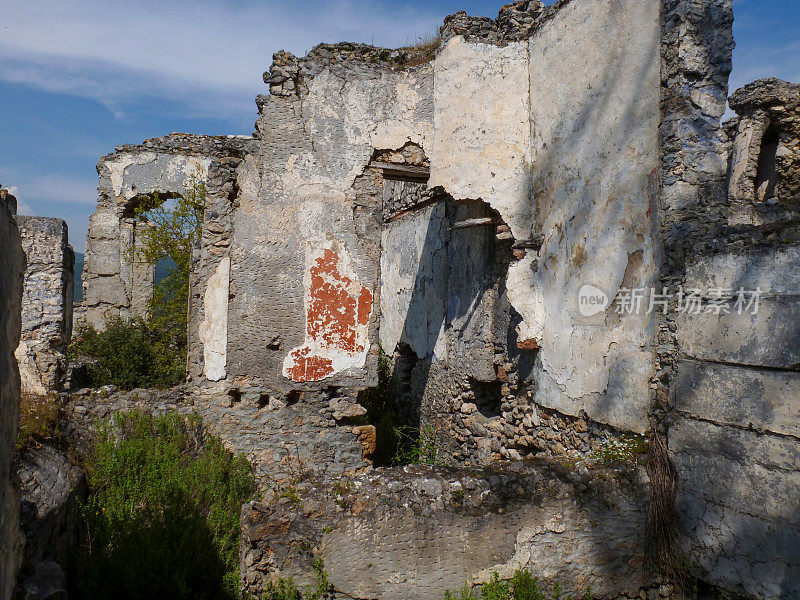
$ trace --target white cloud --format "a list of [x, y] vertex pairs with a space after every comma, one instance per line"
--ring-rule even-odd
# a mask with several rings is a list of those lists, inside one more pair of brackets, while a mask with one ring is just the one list
[[22, 200], [19, 195], [19, 188], [16, 186], [10, 186], [8, 189], [9, 193], [14, 196], [17, 200], [17, 214], [24, 215], [31, 215], [33, 214], [32, 210], [29, 205]]
[[0, 23], [3, 33], [0, 43], [0, 79], [26, 84], [51, 92], [71, 94], [98, 100], [119, 114], [132, 102], [163, 95], [215, 115], [247, 107], [253, 109], [253, 94], [266, 91], [260, 75], [270, 66], [272, 53], [283, 48], [301, 54], [320, 41], [363, 41], [390, 46], [404, 45], [419, 35], [431, 33], [441, 22], [442, 15], [430, 9], [412, 9], [395, 3], [347, 0], [294, 2], [275, 1], [235, 3], [218, 0], [157, 2], [153, 0], [94, 0], [53, 2], [49, 0], [0, 0]]

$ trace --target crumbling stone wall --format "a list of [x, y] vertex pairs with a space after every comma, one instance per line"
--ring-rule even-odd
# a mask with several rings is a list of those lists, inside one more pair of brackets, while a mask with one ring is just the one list
[[[137, 279], [119, 253], [126, 215], [139, 193], [178, 193], [191, 168], [201, 168], [208, 191], [202, 243], [193, 256], [189, 326], [189, 399], [217, 434], [253, 460], [262, 488], [295, 485], [313, 475], [331, 486], [340, 475], [368, 470], [378, 439], [359, 397], [377, 385], [381, 350], [389, 359], [404, 421], [434, 434], [439, 462], [476, 466], [539, 454], [585, 456], [612, 438], [651, 431], [667, 444], [677, 472], [652, 473], [667, 492], [676, 484], [680, 547], [695, 574], [747, 598], [777, 598], [797, 594], [796, 438], [793, 426], [797, 364], [797, 88], [779, 81], [757, 82], [730, 98], [739, 119], [722, 126], [733, 45], [731, 0], [562, 0], [549, 7], [527, 0], [504, 6], [495, 20], [458, 13], [446, 19], [437, 48], [388, 50], [359, 44], [323, 44], [301, 58], [279, 51], [264, 78], [271, 95], [257, 97], [259, 116], [252, 140], [172, 136], [121, 149], [101, 162], [101, 199], [89, 239], [97, 241], [97, 263], [86, 276], [87, 289]], [[710, 290], [748, 288], [763, 288], [759, 314], [680, 309], [681, 290], [698, 289], [700, 304], [720, 299]], [[266, 554], [242, 558], [248, 586], [298, 565], [269, 562], [270, 515], [255, 516], [248, 541]], [[127, 283], [125, 299], [106, 301], [101, 291], [86, 306], [94, 314], [136, 315], [134, 296], [148, 288]], [[346, 588], [346, 552], [338, 542], [323, 550]], [[603, 300], [601, 309], [587, 315], [579, 302], [586, 285]], [[417, 541], [430, 522], [416, 516], [402, 526]], [[595, 541], [582, 536], [575, 552], [589, 554]], [[619, 305], [635, 289], [644, 291], [638, 304]], [[381, 594], [390, 588], [356, 590], [352, 594]], [[363, 524], [352, 524], [354, 530], [382, 535]], [[391, 487], [375, 473], [369, 485]], [[672, 298], [659, 311], [656, 295]]]
[[42, 445], [16, 457], [14, 465], [15, 473], [20, 483], [21, 497], [21, 524], [25, 537], [23, 564], [18, 577], [16, 594], [22, 597], [50, 598], [68, 594], [68, 588], [66, 572], [74, 563], [74, 552], [81, 540], [82, 528], [80, 502], [85, 495], [85, 481], [82, 469], [74, 464], [62, 453], [49, 445]]
[[729, 193], [732, 207], [729, 221], [733, 224], [745, 223], [762, 224], [789, 217], [797, 210], [797, 199], [800, 195], [800, 97], [800, 86], [775, 79], [763, 79], [752, 83], [735, 92], [729, 100], [730, 107], [740, 115], [725, 125], [733, 135], [730, 172]]
[[0, 317], [0, 408], [0, 600], [10, 599], [21, 559], [22, 539], [19, 527], [19, 496], [11, 471], [11, 461], [15, 446], [19, 419], [20, 381], [18, 368], [14, 353], [20, 340], [21, 324], [21, 305], [25, 259], [17, 226], [14, 217], [16, 213], [16, 199], [4, 190], [0, 190]]
[[505, 470], [476, 472], [418, 467], [399, 468], [340, 479], [332, 492], [319, 490], [312, 481], [298, 487], [296, 500], [269, 498], [242, 507], [243, 536], [241, 562], [245, 591], [257, 594], [278, 576], [292, 575], [299, 585], [312, 584], [314, 559], [322, 559], [336, 598], [434, 599], [467, 585], [485, 583], [494, 571], [509, 579], [517, 569], [528, 568], [538, 576], [563, 583], [565, 592], [577, 597], [590, 587], [597, 598], [640, 598], [650, 585], [644, 569], [644, 528], [646, 520], [646, 488], [637, 476], [610, 475], [606, 480], [566, 468], [558, 463], [539, 462], [516, 465]]
[[71, 336], [73, 318], [74, 254], [68, 242], [68, 230], [65, 222], [60, 219], [24, 216], [16, 216], [27, 261], [23, 299], [22, 326], [22, 336], [15, 354], [19, 364], [23, 394], [41, 395], [61, 391], [66, 374], [67, 364], [66, 350]]
[[98, 205], [90, 219], [83, 278], [84, 299], [79, 312], [80, 318], [100, 329], [110, 317], [130, 318], [145, 315], [154, 284], [155, 266], [142, 261], [137, 252], [142, 239], [139, 232], [149, 224], [135, 216], [135, 209], [141, 197], [157, 194], [165, 201], [185, 192], [187, 183], [193, 178], [199, 183], [205, 183], [212, 163], [222, 157], [241, 153], [249, 138], [241, 136], [198, 136], [183, 134], [172, 134], [161, 138], [150, 139], [137, 146], [128, 145], [116, 147], [115, 152], [100, 159], [97, 166], [99, 176]]
[[[704, 301], [701, 310], [686, 311], [674, 304], [659, 326], [660, 373], [656, 388], [658, 426], [668, 431], [670, 449], [677, 471], [680, 548], [694, 573], [729, 592], [748, 598], [789, 598], [800, 594], [797, 505], [798, 489], [797, 463], [798, 441], [790, 423], [797, 411], [797, 330], [796, 275], [798, 264], [796, 213], [790, 208], [795, 197], [777, 195], [791, 190], [792, 158], [780, 162], [785, 183], [772, 198], [772, 184], [759, 185], [760, 156], [771, 115], [783, 115], [785, 101], [787, 118], [775, 118], [777, 146], [793, 144], [794, 89], [789, 85], [774, 81], [756, 82], [733, 94], [729, 103], [741, 115], [723, 128], [719, 121], [724, 111], [733, 42], [729, 29], [733, 14], [731, 2], [716, 1], [699, 10], [689, 2], [667, 2], [664, 15], [662, 129], [665, 150], [662, 177], [664, 260], [660, 282], [673, 293], [692, 289]], [[739, 290], [759, 290], [758, 311], [736, 309]], [[724, 300], [725, 310], [707, 308]]]
[[[433, 427], [453, 462], [484, 462], [536, 452], [537, 403], [576, 421], [588, 416], [611, 427], [643, 432], [647, 427], [647, 392], [654, 359], [647, 315], [626, 315], [605, 328], [578, 315], [577, 292], [583, 283], [605, 284], [612, 299], [622, 285], [653, 280], [655, 269], [652, 199], [657, 160], [659, 33], [656, 5], [565, 3], [551, 10], [532, 2], [504, 10], [497, 22], [505, 34], [446, 35], [433, 61], [409, 67], [408, 50], [388, 51], [355, 44], [321, 45], [300, 59], [282, 51], [265, 77], [273, 95], [260, 97], [255, 150], [227, 169], [228, 177], [208, 239], [201, 247], [193, 298], [207, 307], [191, 319], [190, 377], [197, 393], [225, 408], [245, 398], [256, 409], [323, 395], [356, 404], [359, 392], [374, 385], [379, 347], [392, 357], [410, 349], [418, 362], [412, 375], [419, 428]], [[581, 53], [552, 54], [553, 38], [571, 34], [595, 60], [613, 44], [616, 64], [626, 61], [638, 68], [604, 73], [577, 65]], [[554, 88], [544, 64], [558, 64], [575, 76]], [[594, 128], [576, 136], [585, 111], [603, 110]], [[602, 104], [600, 90], [586, 98], [586, 86], [625, 96], [622, 101]], [[408, 162], [401, 153], [410, 144], [419, 149], [424, 162]], [[621, 165], [606, 165], [607, 156], [620, 156]], [[587, 210], [600, 201], [609, 204], [604, 210]], [[561, 174], [561, 161], [578, 166]], [[551, 140], [569, 138], [572, 144], [551, 144]], [[566, 26], [589, 22], [589, 30]], [[546, 260], [537, 256], [544, 240]], [[476, 227], [455, 226], [477, 219]], [[510, 30], [532, 33], [514, 37]]]

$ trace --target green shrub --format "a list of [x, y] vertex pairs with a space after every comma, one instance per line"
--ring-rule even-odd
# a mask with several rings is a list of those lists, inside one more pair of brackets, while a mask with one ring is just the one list
[[392, 466], [412, 464], [435, 464], [439, 449], [436, 439], [434, 426], [430, 426], [420, 432], [418, 428], [402, 424], [401, 419], [400, 395], [392, 375], [390, 359], [381, 348], [378, 366], [378, 385], [359, 394], [359, 401], [367, 410], [367, 420], [376, 427], [376, 451], [372, 458], [374, 466]]
[[268, 583], [266, 590], [259, 598], [262, 600], [321, 600], [328, 597], [332, 589], [327, 574], [324, 569], [324, 565], [321, 559], [314, 560], [314, 567], [315, 579], [314, 584], [307, 588], [305, 594], [301, 594], [291, 578], [286, 579], [280, 578], [277, 583]]
[[535, 577], [526, 569], [516, 571], [511, 581], [511, 586], [513, 590], [513, 596], [514, 600], [546, 600], [546, 596], [539, 584], [539, 579]]
[[367, 410], [367, 420], [376, 427], [376, 450], [372, 458], [374, 466], [387, 466], [393, 464], [404, 440], [400, 436], [398, 432], [400, 419], [398, 401], [398, 393], [392, 377], [389, 358], [381, 348], [379, 357], [378, 370], [378, 385], [362, 392], [359, 396], [359, 401]]
[[411, 428], [397, 428], [395, 433], [399, 440], [396, 452], [392, 462], [393, 465], [423, 464], [436, 464], [439, 458], [439, 444], [436, 438], [436, 427], [429, 423], [421, 432]]
[[498, 573], [494, 572], [487, 583], [483, 585], [482, 592], [482, 600], [511, 600], [512, 596], [508, 582], [500, 580]]
[[296, 587], [292, 579], [282, 579], [278, 580], [277, 584], [269, 583], [265, 592], [260, 598], [263, 600], [302, 600], [302, 596], [300, 592]]
[[184, 185], [185, 192], [172, 200], [166, 200], [158, 194], [148, 197], [140, 197], [135, 212], [136, 216], [150, 225], [141, 229], [141, 244], [131, 258], [154, 264], [161, 262], [168, 265], [166, 276], [155, 285], [149, 305], [148, 326], [159, 333], [161, 343], [179, 356], [182, 377], [186, 359], [188, 304], [192, 249], [199, 243], [202, 233], [206, 188], [199, 174], [189, 176]]
[[449, 591], [445, 591], [445, 600], [478, 600], [473, 594], [470, 587], [465, 584], [461, 589], [458, 595], [456, 595]]
[[189, 177], [185, 185], [186, 192], [172, 201], [157, 195], [139, 197], [134, 216], [151, 225], [141, 228], [141, 246], [126, 252], [125, 259], [131, 262], [139, 261], [151, 264], [168, 264], [167, 275], [156, 284], [149, 302], [147, 319], [135, 319], [128, 322], [118, 318], [107, 323], [105, 331], [99, 332], [90, 325], [80, 325], [71, 347], [71, 358], [82, 356], [93, 360], [88, 366], [88, 384], [93, 387], [111, 384], [127, 390], [136, 387], [171, 387], [184, 381], [187, 350], [187, 313], [192, 250], [201, 237], [206, 188], [198, 177]]
[[91, 325], [81, 323], [70, 347], [71, 358], [84, 357], [90, 359], [86, 367], [89, 387], [97, 387], [110, 384], [125, 389], [140, 387], [170, 387], [185, 380], [185, 348], [175, 344], [169, 339], [165, 339], [162, 333], [140, 318], [129, 321], [116, 318], [109, 321], [103, 331], [99, 332]]
[[596, 463], [604, 466], [613, 467], [623, 465], [628, 465], [637, 464], [641, 457], [646, 456], [649, 451], [649, 444], [646, 436], [637, 434], [627, 434], [617, 439], [612, 438], [604, 440], [598, 449], [594, 451], [590, 454], [590, 458]]
[[78, 597], [95, 600], [171, 598], [178, 599], [236, 599], [238, 588], [238, 552], [241, 505], [250, 499], [254, 491], [249, 464], [244, 458], [231, 455], [217, 438], [203, 435], [201, 423], [196, 415], [186, 418], [173, 414], [156, 416], [133, 412], [118, 414], [101, 426], [85, 464], [90, 493], [83, 507], [88, 536], [77, 566]]
[[[562, 587], [559, 582], [554, 582], [550, 593], [540, 586], [538, 578], [534, 577], [528, 569], [518, 569], [510, 581], [501, 580], [497, 572], [493, 572], [488, 582], [481, 587], [481, 600], [573, 600], [572, 596], [564, 596]], [[448, 590], [445, 594], [445, 600], [478, 600], [473, 594], [469, 586], [464, 584], [458, 596]], [[592, 600], [591, 590], [587, 590], [580, 598], [580, 600]]]

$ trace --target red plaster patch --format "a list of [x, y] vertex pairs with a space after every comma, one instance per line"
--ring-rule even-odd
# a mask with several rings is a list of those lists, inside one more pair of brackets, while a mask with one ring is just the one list
[[289, 378], [298, 382], [320, 380], [333, 373], [332, 360], [316, 356], [308, 356], [310, 349], [306, 347], [295, 349], [290, 355], [294, 364], [290, 371]]
[[297, 382], [318, 381], [336, 372], [336, 359], [349, 366], [348, 361], [365, 351], [367, 342], [367, 326], [372, 309], [373, 297], [372, 292], [357, 281], [354, 274], [350, 276], [344, 274], [339, 255], [332, 248], [325, 248], [320, 256], [313, 261], [307, 275], [306, 306], [306, 339], [304, 345], [291, 351], [284, 366], [284, 375]]

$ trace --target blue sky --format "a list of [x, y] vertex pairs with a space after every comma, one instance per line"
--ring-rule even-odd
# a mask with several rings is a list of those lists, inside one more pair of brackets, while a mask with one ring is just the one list
[[[434, 32], [445, 15], [464, 9], [471, 14], [495, 17], [502, 1], [461, 0], [393, 2], [378, 0], [235, 1], [231, 0], [0, 0], [0, 182], [12, 189], [21, 203], [21, 213], [62, 217], [69, 223], [71, 244], [78, 251], [84, 250], [87, 221], [96, 201], [96, 161], [120, 143], [134, 143], [174, 131], [208, 134], [250, 134], [256, 117], [255, 95], [267, 92], [260, 75], [270, 66], [272, 53], [282, 48], [301, 54], [320, 41], [361, 41], [390, 47], [405, 45]], [[775, 76], [800, 83], [800, 0], [734, 0], [736, 49], [730, 90], [759, 77]]]

